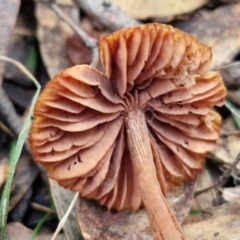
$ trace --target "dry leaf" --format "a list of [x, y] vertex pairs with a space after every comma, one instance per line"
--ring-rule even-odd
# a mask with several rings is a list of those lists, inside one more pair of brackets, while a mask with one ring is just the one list
[[227, 95], [228, 99], [232, 102], [238, 106], [240, 106], [240, 87], [239, 89], [233, 90], [228, 90]]
[[[38, 24], [38, 31], [37, 33], [40, 44], [41, 55], [45, 64], [48, 73], [51, 78], [61, 71], [71, 65], [67, 57], [66, 50], [66, 41], [69, 37], [73, 35], [73, 30], [65, 23], [48, 7], [42, 3], [36, 3], [36, 7], [35, 11]], [[67, 8], [62, 7], [63, 12], [70, 16], [74, 15], [78, 15], [78, 8]]]
[[[90, 235], [92, 240], [102, 239], [115, 240], [119, 239], [132, 240], [152, 240], [153, 238], [151, 234], [149, 220], [145, 209], [142, 209], [136, 212], [126, 210], [118, 212], [112, 212], [103, 207], [101, 207], [98, 203], [80, 198], [78, 206], [78, 221], [82, 231], [83, 235], [87, 240]], [[193, 196], [194, 190], [195, 181], [190, 181], [177, 187], [168, 193], [167, 199], [170, 205], [170, 206], [179, 222], [183, 221], [188, 213], [190, 206], [191, 201]]]
[[[228, 136], [224, 136], [220, 137], [217, 143], [216, 149], [209, 154], [213, 156], [213, 158], [216, 160], [220, 163], [232, 164], [240, 151], [240, 136], [238, 135], [230, 135]], [[236, 126], [231, 116], [225, 120], [224, 121], [222, 125], [221, 131], [225, 133], [237, 130]], [[238, 163], [236, 167], [239, 172], [240, 170], [240, 163]]]
[[68, 57], [73, 65], [82, 64], [90, 64], [91, 62], [92, 57], [90, 49], [86, 47], [86, 45], [82, 39], [77, 35], [76, 34], [74, 35], [68, 39], [67, 40], [67, 44], [66, 49]]
[[8, 96], [11, 101], [18, 106], [20, 106], [26, 109], [29, 107], [29, 103], [31, 102], [33, 95], [34, 92], [25, 88], [23, 88], [20, 86], [16, 84], [14, 84], [10, 81], [4, 81], [3, 84], [3, 88], [5, 92]]
[[[9, 0], [7, 1], [0, 1], [0, 50], [0, 55], [7, 55], [7, 51], [9, 42], [14, 25], [17, 18], [18, 12], [20, 5], [20, 1], [18, 0]], [[4, 71], [5, 65], [5, 61], [0, 61], [0, 87], [2, 83], [2, 78]]]
[[[27, 240], [31, 239], [31, 238], [33, 231], [30, 229], [24, 226], [22, 223], [18, 222], [12, 222], [14, 223], [9, 223], [7, 226], [7, 240]], [[38, 234], [35, 238], [35, 240], [47, 240], [51, 239], [52, 234], [50, 233], [47, 233], [43, 234]], [[62, 233], [57, 236], [56, 240], [66, 240], [66, 238], [64, 234]]]
[[240, 188], [238, 185], [237, 187], [227, 188], [225, 188], [221, 190], [222, 194], [222, 198], [223, 197], [225, 201], [230, 202], [240, 202]]
[[236, 87], [240, 87], [240, 62], [234, 62], [230, 64], [217, 69], [221, 74], [224, 80], [226, 87], [231, 88]]
[[76, 6], [73, 1], [69, 0], [58, 0], [54, 1], [57, 2], [55, 3], [61, 6], [72, 7]]
[[38, 173], [38, 169], [36, 165], [28, 155], [23, 155], [19, 160], [14, 177], [13, 184], [13, 192], [12, 190], [9, 206], [9, 210], [11, 210], [23, 197], [27, 192], [32, 185]]
[[[8, 52], [8, 57], [12, 58], [24, 64], [28, 69], [33, 74], [35, 69], [33, 69], [35, 64], [28, 64], [31, 62], [37, 62], [37, 54], [33, 54], [36, 52], [36, 48], [35, 35], [36, 24], [34, 20], [34, 13], [26, 14], [26, 12], [31, 11], [33, 6], [33, 1], [32, 3], [24, 5], [22, 11], [20, 11], [18, 15], [13, 33], [9, 41]], [[5, 82], [8, 82], [8, 80], [14, 81], [15, 85], [20, 85], [26, 87], [32, 87], [33, 84], [26, 75], [10, 62], [6, 62], [6, 66], [4, 74]], [[32, 32], [32, 35], [28, 34]]]
[[[65, 189], [59, 186], [56, 182], [56, 181], [49, 179], [50, 183], [51, 191], [54, 202], [58, 215], [59, 219], [60, 219], [64, 216], [68, 209], [70, 204], [72, 201], [75, 194], [71, 191]], [[77, 212], [76, 208], [73, 208], [73, 209], [65, 223], [65, 225], [63, 226], [65, 234], [68, 240], [79, 240], [81, 233], [77, 220], [76, 212]]]
[[150, 18], [156, 18], [167, 19], [174, 16], [191, 12], [199, 8], [204, 5], [209, 1], [207, 0], [193, 0], [189, 1], [181, 0], [147, 0], [149, 1], [141, 0], [114, 0], [112, 1], [116, 4], [123, 10], [127, 13], [134, 18], [138, 19], [143, 20]]
[[201, 220], [197, 222], [194, 219], [194, 222], [183, 225], [183, 229], [187, 239], [192, 240], [238, 240], [240, 239], [240, 230], [239, 232], [240, 220], [239, 214], [240, 210], [240, 202], [235, 202], [233, 203], [227, 203], [220, 206], [212, 208], [204, 209], [205, 214], [201, 215]]
[[234, 4], [230, 5], [224, 5], [219, 7], [215, 10], [207, 12], [203, 12], [199, 15], [190, 20], [180, 24], [177, 24], [178, 27], [183, 30], [194, 35], [202, 42], [206, 44], [211, 46], [213, 51], [213, 60], [211, 66], [213, 68], [219, 67], [225, 64], [230, 63], [233, 58], [239, 53], [240, 49], [240, 31], [239, 27], [240, 21], [239, 14], [240, 16], [240, 4]]
[[[193, 199], [191, 209], [197, 210], [212, 207], [215, 205], [216, 201], [216, 189], [214, 188], [210, 190], [205, 192], [204, 192]], [[211, 175], [211, 171], [208, 170], [205, 165], [205, 167], [202, 172], [198, 175], [197, 180], [196, 186], [196, 190], [199, 189], [205, 188], [209, 186], [214, 182]]]
[[[67, 55], [73, 65], [84, 64], [90, 64], [92, 58], [92, 54], [90, 49], [86, 46], [85, 42], [76, 34], [74, 34], [74, 35], [67, 39], [66, 49]], [[83, 18], [85, 19], [82, 19], [80, 27], [84, 31], [90, 36], [96, 39], [97, 40], [99, 40], [101, 36], [102, 36], [109, 33], [101, 31], [98, 31], [93, 27], [92, 20], [88, 18]], [[100, 60], [97, 68], [98, 70], [103, 71], [101, 63], [100, 64]]]
[[222, 67], [216, 70], [219, 70], [223, 78], [225, 84], [228, 89], [227, 95], [228, 97], [231, 101], [239, 106], [240, 106], [240, 87], [240, 62], [234, 62], [230, 64]]

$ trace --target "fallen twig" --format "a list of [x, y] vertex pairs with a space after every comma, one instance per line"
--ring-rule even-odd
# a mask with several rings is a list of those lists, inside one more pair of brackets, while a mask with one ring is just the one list
[[56, 214], [56, 211], [50, 208], [34, 202], [31, 202], [31, 207], [36, 210], [47, 213], [51, 213]]
[[75, 3], [88, 15], [93, 18], [96, 22], [110, 30], [113, 31], [120, 30], [118, 29], [129, 27], [136, 25], [140, 25], [141, 23], [132, 18], [119, 8], [119, 7], [108, 0], [74, 0]]
[[2, 130], [12, 138], [14, 139], [16, 136], [14, 134], [4, 123], [0, 122], [0, 129]]
[[240, 134], [240, 130], [236, 130], [234, 131], [230, 131], [222, 132], [220, 135], [220, 137], [235, 136], [239, 136]]
[[207, 187], [198, 189], [195, 191], [194, 196], [195, 197], [206, 191], [207, 191], [213, 188], [222, 186], [222, 185], [227, 179], [230, 175], [233, 170], [240, 161], [240, 152], [239, 152], [233, 163], [232, 163], [227, 171], [223, 172], [223, 174], [219, 177], [217, 181], [211, 185]]

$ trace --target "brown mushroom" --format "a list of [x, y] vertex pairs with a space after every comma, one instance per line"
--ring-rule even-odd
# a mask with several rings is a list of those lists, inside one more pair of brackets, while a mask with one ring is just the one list
[[170, 26], [158, 24], [148, 24], [120, 30], [100, 40], [101, 60], [106, 72], [104, 74], [92, 67], [85, 65], [78, 65], [64, 71], [49, 82], [40, 97], [35, 107], [34, 118], [29, 139], [34, 158], [47, 168], [50, 178], [54, 179], [61, 185], [74, 191], [78, 191], [82, 197], [94, 199], [109, 209], [118, 209], [129, 208], [135, 211], [144, 204], [148, 213], [154, 238], [172, 240], [185, 239], [182, 232], [164, 197], [170, 189], [186, 180], [193, 179], [201, 169], [201, 164], [204, 160], [206, 152], [214, 149], [219, 134], [220, 116], [211, 110], [214, 106], [222, 106], [226, 93], [221, 77], [218, 72], [207, 72], [212, 56], [210, 48], [200, 43], [192, 36]]

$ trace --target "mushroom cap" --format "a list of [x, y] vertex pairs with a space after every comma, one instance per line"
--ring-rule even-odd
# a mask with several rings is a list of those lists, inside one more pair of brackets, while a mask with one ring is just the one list
[[133, 98], [137, 96], [138, 107], [145, 114], [159, 183], [164, 193], [170, 189], [186, 180], [193, 179], [201, 169], [201, 164], [204, 160], [206, 152], [213, 150], [219, 135], [220, 117], [217, 113], [211, 110], [215, 106], [222, 106], [226, 93], [221, 77], [218, 72], [208, 71], [212, 56], [210, 48], [200, 43], [192, 36], [170, 26], [154, 23], [120, 30], [100, 40], [101, 61], [105, 69], [105, 75], [89, 65], [78, 65], [68, 69], [53, 78], [46, 86], [39, 98], [34, 111], [34, 120], [30, 132], [29, 141], [35, 159], [47, 168], [50, 178], [54, 179], [63, 187], [79, 192], [82, 197], [96, 200], [102, 205], [119, 210], [125, 208], [138, 209], [143, 203], [126, 141], [127, 133], [124, 119], [127, 112], [131, 110]]

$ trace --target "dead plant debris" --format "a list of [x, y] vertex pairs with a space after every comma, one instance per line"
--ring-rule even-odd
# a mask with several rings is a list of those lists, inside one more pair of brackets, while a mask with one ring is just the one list
[[[143, 111], [151, 136], [149, 144], [157, 171], [156, 178], [160, 187], [164, 204], [172, 213], [166, 222], [173, 222], [181, 239], [204, 239], [234, 240], [239, 238], [240, 163], [233, 167], [234, 161], [240, 150], [240, 119], [231, 111], [222, 105], [225, 94], [220, 75], [226, 88], [229, 106], [239, 115], [240, 109], [240, 75], [239, 71], [240, 51], [239, 15], [240, 5], [237, 1], [214, 1], [206, 0], [186, 2], [181, 0], [167, 2], [162, 0], [138, 1], [75, 0], [43, 1], [22, 1], [10, 0], [0, 2], [0, 54], [9, 56], [26, 66], [42, 85], [46, 99], [36, 109], [45, 116], [32, 115], [32, 121], [41, 123], [41, 134], [35, 134], [39, 154], [31, 155], [27, 143], [22, 151], [10, 190], [10, 206], [0, 205], [0, 215], [8, 210], [6, 231], [8, 239], [45, 239], [52, 238], [59, 221], [56, 215], [62, 220], [73, 198], [73, 193], [61, 187], [53, 180], [48, 181], [45, 169], [33, 161], [41, 159], [50, 172], [50, 177], [55, 178], [62, 186], [78, 191], [87, 199], [80, 197], [56, 239], [123, 239], [153, 239], [152, 233], [158, 232], [153, 223], [158, 211], [146, 200], [154, 186], [147, 183], [145, 190], [140, 187], [136, 165], [127, 165], [135, 155], [131, 150], [125, 124], [125, 111], [135, 101]], [[10, 173], [12, 147], [25, 121], [35, 89], [34, 85], [22, 72], [0, 60], [0, 176], [1, 192]], [[212, 68], [215, 72], [205, 73], [211, 59], [211, 50], [203, 46], [198, 48], [198, 42], [181, 31], [192, 34], [201, 42], [212, 48]], [[79, 164], [87, 162], [94, 165], [81, 172], [69, 158], [74, 155]], [[48, 80], [54, 78], [55, 96], [50, 93]], [[155, 239], [168, 239], [169, 230], [165, 227], [163, 236], [154, 235]], [[83, 139], [68, 127], [73, 126], [85, 133]], [[188, 65], [193, 51], [198, 57], [190, 69]], [[211, 185], [226, 174], [230, 175], [224, 183]], [[199, 89], [194, 89], [191, 84], [194, 79], [198, 79]], [[178, 85], [167, 94], [160, 92], [174, 85]], [[219, 106], [207, 115], [204, 111], [215, 105]], [[162, 45], [166, 51], [160, 52], [165, 58], [164, 62], [158, 55]], [[158, 86], [160, 76], [164, 79], [164, 87]], [[134, 213], [130, 210], [118, 211], [123, 208], [140, 209]], [[73, 67], [79, 64], [92, 64], [95, 68], [89, 66]], [[195, 74], [193, 78], [186, 78], [185, 72]], [[66, 178], [69, 165], [73, 175]], [[104, 139], [99, 146], [95, 146], [102, 135]], [[60, 126], [61, 131], [54, 131], [54, 125]], [[166, 22], [174, 27], [158, 25]], [[174, 188], [178, 179], [183, 183]], [[165, 155], [157, 158], [159, 150]], [[121, 163], [111, 161], [112, 156]], [[180, 144], [183, 135], [188, 137]], [[194, 100], [199, 105], [190, 106]], [[144, 202], [149, 214], [142, 207]], [[111, 140], [107, 134], [116, 136]], [[110, 179], [114, 179], [116, 184], [111, 184]], [[207, 151], [207, 162], [203, 163]], [[170, 161], [160, 162], [167, 157]], [[181, 110], [181, 118], [176, 112]], [[79, 119], [84, 120], [77, 126]], [[101, 161], [94, 164], [96, 158]], [[119, 173], [113, 178], [113, 172]], [[109, 194], [104, 194], [109, 187]], [[182, 224], [181, 231], [177, 224]], [[176, 149], [176, 145], [180, 150], [179, 154]], [[1, 229], [4, 224], [1, 218]], [[133, 27], [128, 30], [119, 29]], [[161, 31], [157, 26], [163, 26]], [[218, 140], [218, 127], [220, 136]]]

